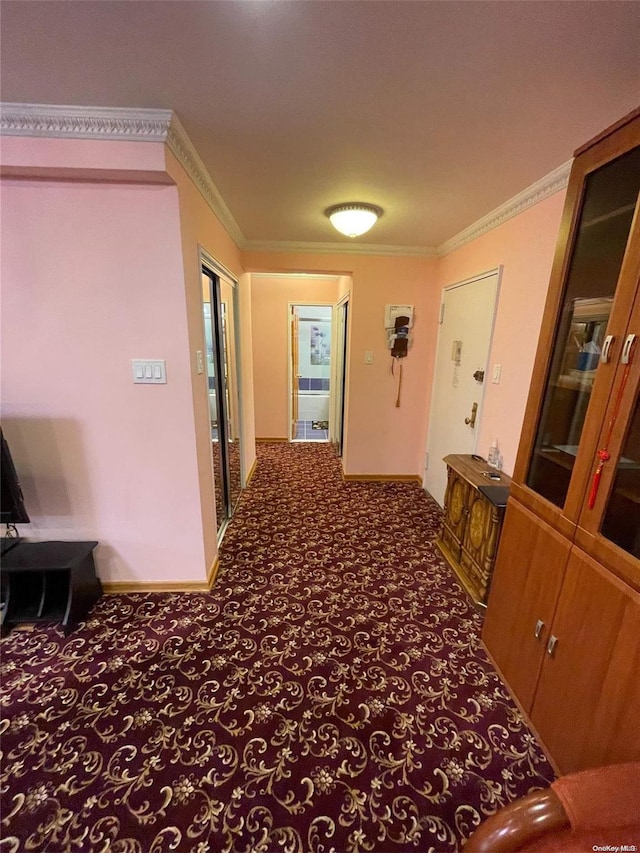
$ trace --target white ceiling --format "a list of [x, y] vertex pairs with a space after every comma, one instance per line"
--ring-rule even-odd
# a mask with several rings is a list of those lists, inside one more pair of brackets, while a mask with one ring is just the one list
[[195, 0], [139, 0], [75, 2], [4, 0], [1, 5], [1, 95], [4, 102], [169, 108], [178, 116], [247, 241], [351, 242], [334, 231], [322, 212], [331, 204], [354, 199], [379, 204], [386, 211], [374, 229], [356, 242], [399, 246], [436, 247], [568, 160], [577, 147], [640, 104], [640, 2], [522, 2], [371, 0]]

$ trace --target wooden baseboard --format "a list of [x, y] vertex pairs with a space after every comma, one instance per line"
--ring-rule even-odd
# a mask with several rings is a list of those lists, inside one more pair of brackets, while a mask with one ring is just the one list
[[264, 443], [275, 442], [287, 442], [290, 440], [286, 437], [256, 437], [254, 441]]
[[416, 483], [422, 486], [422, 479], [419, 475], [369, 474], [365, 475], [355, 474], [346, 474], [343, 472], [343, 480], [347, 482], [389, 482]]
[[219, 568], [219, 558], [217, 555], [207, 573], [207, 580], [202, 582], [196, 581], [140, 582], [131, 581], [111, 582], [103, 582], [102, 586], [104, 594], [116, 594], [140, 592], [144, 593], [155, 592], [209, 592], [214, 584]]
[[247, 476], [246, 480], [246, 484], [247, 486], [250, 482], [256, 470], [257, 464], [257, 458], [255, 458], [251, 468]]
[[220, 564], [219, 555], [217, 555], [208, 572], [207, 575], [208, 591], [212, 588], [217, 576]]
[[104, 594], [116, 594], [142, 592], [144, 593], [155, 592], [206, 592], [210, 591], [210, 584], [206, 581], [190, 581], [144, 582], [125, 581], [121, 582], [103, 582], [102, 585]]

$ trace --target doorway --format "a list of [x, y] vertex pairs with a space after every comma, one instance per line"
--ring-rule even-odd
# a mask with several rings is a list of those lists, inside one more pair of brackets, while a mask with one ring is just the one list
[[216, 271], [207, 263], [203, 263], [201, 269], [203, 317], [206, 349], [206, 373], [209, 403], [209, 422], [211, 438], [211, 457], [215, 497], [217, 535], [220, 539], [228, 522], [231, 518], [242, 488], [241, 451], [241, 440], [236, 329], [236, 303], [235, 283], [224, 275]]
[[476, 445], [481, 419], [484, 390], [487, 379], [487, 367], [501, 272], [501, 268], [444, 288], [443, 294], [436, 357], [424, 480], [423, 486], [439, 504], [443, 507], [447, 481], [446, 467], [442, 460], [448, 454], [472, 454], [476, 452]]
[[333, 408], [332, 427], [330, 431], [333, 440], [336, 444], [338, 453], [342, 458], [345, 439], [345, 416], [347, 376], [348, 329], [349, 311], [349, 298], [345, 297], [336, 307], [335, 340], [335, 354], [333, 380], [335, 391], [333, 397], [335, 404]]
[[330, 403], [332, 392], [332, 352], [333, 304], [312, 304], [290, 303], [290, 367], [289, 371], [290, 401], [290, 441], [316, 441], [327, 442], [330, 438]]

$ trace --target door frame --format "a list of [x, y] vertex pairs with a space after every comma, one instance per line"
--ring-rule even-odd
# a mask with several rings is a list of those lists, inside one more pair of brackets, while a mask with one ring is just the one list
[[[221, 305], [220, 281], [222, 280], [232, 288], [233, 324], [229, 323], [229, 317], [227, 317], [227, 335], [232, 334], [235, 358], [235, 381], [236, 385], [240, 467], [240, 480], [241, 490], [246, 489], [246, 474], [244, 456], [244, 427], [242, 405], [243, 394], [242, 389], [242, 353], [241, 348], [238, 281], [231, 271], [210, 255], [202, 246], [198, 244], [199, 276], [200, 283], [203, 270], [213, 278], [216, 303]], [[219, 435], [227, 435], [227, 412], [226, 387], [222, 387], [222, 377], [217, 375], [216, 380], [217, 405], [225, 414], [222, 430], [219, 416]], [[234, 508], [231, 504], [231, 495], [225, 495], [227, 517], [218, 530], [218, 544], [222, 539], [226, 528], [233, 514]], [[217, 337], [221, 336], [220, 319], [212, 301], [212, 324]], [[205, 380], [200, 386], [206, 397], [206, 411], [209, 412], [208, 386]], [[200, 284], [199, 292], [200, 304], [202, 301], [202, 287]], [[225, 476], [229, 485], [230, 475], [227, 469]], [[206, 381], [207, 374], [206, 368], [203, 372]], [[228, 470], [228, 460], [225, 464]]]
[[[349, 328], [351, 312], [350, 291], [335, 304], [332, 340], [332, 350], [335, 354], [335, 359], [332, 359], [332, 370], [330, 400], [330, 438], [337, 446], [339, 456], [343, 457], [345, 445], [346, 419], [346, 401], [348, 385], [348, 368]], [[343, 321], [344, 317], [343, 336], [340, 340], [340, 325]]]
[[486, 360], [484, 367], [485, 376], [479, 396], [478, 411], [477, 411], [472, 452], [476, 453], [478, 439], [481, 429], [486, 389], [489, 379], [489, 367], [499, 301], [503, 269], [503, 264], [467, 278], [442, 287], [438, 323], [438, 331], [434, 356], [434, 367], [432, 377], [432, 388], [427, 438], [424, 457], [425, 462], [422, 480], [422, 485], [426, 492], [426, 473], [431, 462], [430, 457], [430, 440], [432, 433], [432, 427], [435, 415], [434, 410], [434, 390], [436, 386], [437, 355], [441, 340], [445, 299], [445, 294], [458, 288], [492, 276], [497, 275], [496, 287]]
[[328, 444], [333, 441], [332, 429], [334, 408], [335, 404], [334, 397], [335, 391], [333, 379], [333, 374], [335, 359], [334, 346], [335, 336], [334, 332], [336, 323], [336, 302], [310, 300], [297, 300], [290, 300], [287, 304], [287, 338], [288, 342], [287, 357], [287, 434], [287, 442], [292, 443], [298, 440], [290, 438], [289, 432], [292, 424], [292, 396], [293, 392], [292, 379], [292, 346], [291, 327], [292, 309], [296, 306], [315, 306], [331, 308], [331, 343], [330, 372], [329, 415]]

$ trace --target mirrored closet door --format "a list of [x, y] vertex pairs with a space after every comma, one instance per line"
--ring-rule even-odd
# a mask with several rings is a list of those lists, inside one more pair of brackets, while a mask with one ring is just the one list
[[241, 436], [238, 383], [238, 362], [235, 319], [236, 295], [234, 283], [203, 263], [202, 268], [202, 288], [203, 316], [206, 346], [206, 356], [212, 460], [218, 536], [220, 536], [232, 515], [242, 488], [241, 453]]

